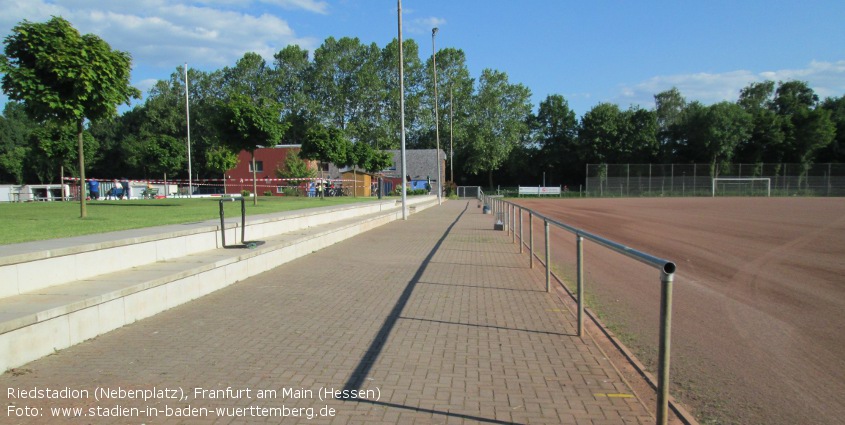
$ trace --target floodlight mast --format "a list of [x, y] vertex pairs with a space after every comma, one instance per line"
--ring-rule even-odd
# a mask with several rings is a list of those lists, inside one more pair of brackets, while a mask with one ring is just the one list
[[188, 197], [191, 198], [193, 193], [192, 186], [191, 152], [190, 129], [189, 106], [189, 90], [188, 69], [188, 65], [189, 64], [185, 63], [185, 86], [186, 108], [186, 117], [187, 139], [188, 173], [188, 182], [189, 184]]
[[397, 0], [398, 6], [398, 36], [399, 58], [400, 100], [400, 116], [401, 138], [401, 174], [403, 183], [401, 191], [402, 205], [402, 216], [403, 220], [407, 220], [407, 186], [410, 182], [405, 182], [406, 170], [405, 128], [404, 109], [404, 63], [403, 52], [402, 29], [402, 5], [401, 0]]
[[442, 200], [441, 196], [442, 190], [441, 181], [440, 156], [439, 131], [439, 118], [437, 88], [437, 73], [436, 60], [435, 37], [438, 31], [438, 27], [432, 28], [432, 55], [433, 71], [434, 93], [434, 108], [435, 116], [436, 138], [436, 158], [437, 180], [437, 189], [438, 205], [442, 205]]

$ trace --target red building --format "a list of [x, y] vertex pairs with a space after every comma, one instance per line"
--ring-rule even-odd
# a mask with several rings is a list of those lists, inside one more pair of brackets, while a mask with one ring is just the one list
[[[259, 148], [255, 150], [255, 162], [257, 185], [257, 192], [260, 196], [269, 191], [275, 196], [283, 194], [283, 187], [290, 186], [290, 182], [277, 178], [276, 169], [282, 168], [287, 155], [292, 151], [299, 151], [302, 145], [279, 145], [268, 148]], [[226, 172], [226, 186], [225, 193], [230, 194], [238, 194], [245, 190], [253, 193], [253, 177], [251, 157], [249, 151], [241, 151], [238, 155], [239, 163], [235, 168]], [[316, 161], [309, 161], [309, 168], [317, 169]]]

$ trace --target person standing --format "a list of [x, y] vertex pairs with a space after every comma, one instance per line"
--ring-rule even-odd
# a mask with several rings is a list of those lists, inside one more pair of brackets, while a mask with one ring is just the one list
[[90, 179], [88, 183], [89, 189], [89, 196], [91, 200], [98, 200], [99, 196], [99, 184], [98, 180], [94, 179]]
[[121, 179], [120, 184], [122, 186], [123, 192], [123, 198], [129, 200], [130, 198], [130, 187], [128, 179], [125, 178], [125, 177]]

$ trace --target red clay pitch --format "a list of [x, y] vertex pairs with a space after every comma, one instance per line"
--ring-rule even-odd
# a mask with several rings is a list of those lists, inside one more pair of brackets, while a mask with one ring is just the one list
[[[674, 290], [672, 357], [672, 393], [690, 407], [698, 419], [706, 422], [787, 424], [804, 423], [835, 424], [845, 420], [845, 213], [845, 201], [841, 198], [653, 198], [645, 199], [519, 199], [520, 204], [571, 225], [677, 263]], [[589, 242], [584, 244], [588, 291], [607, 322], [618, 324], [617, 333], [630, 336], [630, 344], [646, 364], [655, 364], [658, 331], [659, 273], [655, 270]], [[574, 236], [558, 228], [552, 228], [552, 261], [565, 276], [574, 272]], [[542, 250], [542, 222], [534, 221], [535, 246]]]

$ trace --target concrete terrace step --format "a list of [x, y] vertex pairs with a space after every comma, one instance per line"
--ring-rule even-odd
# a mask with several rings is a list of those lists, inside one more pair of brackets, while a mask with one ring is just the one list
[[[253, 249], [237, 248], [218, 248], [199, 251], [96, 275], [0, 298], [0, 370], [7, 370], [131, 323], [192, 300], [368, 230], [401, 218], [401, 206], [379, 205], [376, 211], [361, 215], [350, 214], [348, 209], [329, 209], [318, 214], [304, 213], [297, 214], [319, 224], [270, 235], [267, 227], [260, 232], [256, 223], [270, 223], [280, 229], [277, 218], [261, 218], [247, 223], [247, 239], [265, 242]], [[436, 197], [415, 198], [412, 213], [436, 204]], [[124, 244], [125, 238], [120, 244], [102, 240], [100, 250], [109, 250], [113, 244], [122, 249], [131, 249], [131, 244]], [[190, 238], [198, 233], [195, 228], [174, 237], [166, 237], [171, 245], [178, 238]], [[230, 245], [240, 231], [233, 226], [226, 238]], [[38, 261], [50, 260], [51, 256], [35, 253], [26, 254]], [[69, 247], [61, 248], [70, 253], [96, 251]], [[157, 240], [154, 235], [147, 235], [140, 245]], [[219, 226], [215, 231], [219, 240]]]
[[[219, 220], [210, 220], [202, 222], [164, 226], [60, 239], [8, 245], [0, 245], [0, 298], [26, 293], [146, 264], [169, 260], [192, 254], [222, 247]], [[322, 207], [249, 217], [247, 223], [246, 238], [260, 240], [274, 235], [329, 223], [333, 221], [398, 208], [395, 199], [337, 206]], [[240, 217], [228, 217], [226, 224], [226, 240], [232, 245], [240, 235]], [[430, 201], [431, 197], [409, 198], [409, 204]]]

